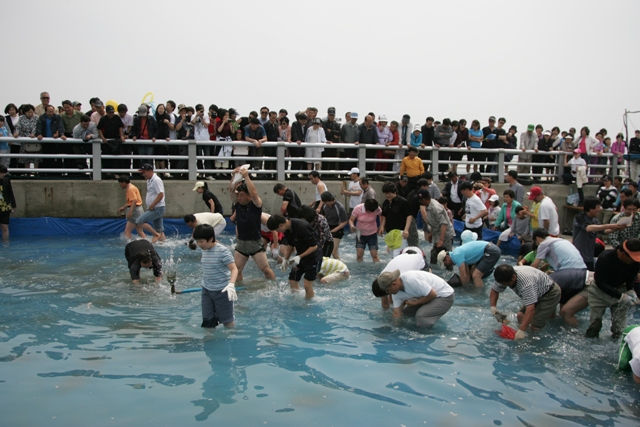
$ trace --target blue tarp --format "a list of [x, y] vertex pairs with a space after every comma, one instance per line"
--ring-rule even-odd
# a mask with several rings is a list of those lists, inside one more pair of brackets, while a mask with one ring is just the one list
[[[42, 217], [38, 218], [12, 218], [10, 222], [10, 235], [15, 237], [34, 236], [80, 235], [117, 235], [123, 232], [126, 222], [123, 218], [103, 219], [79, 218], [63, 218]], [[165, 234], [168, 236], [190, 234], [191, 230], [182, 219], [164, 218]], [[503, 254], [517, 257], [520, 246], [518, 238], [513, 237], [500, 245]], [[490, 241], [496, 243], [500, 232], [484, 228], [483, 233], [483, 240]], [[464, 229], [464, 222], [454, 219], [454, 229], [459, 243], [461, 233]], [[227, 219], [226, 231], [235, 235], [235, 225]], [[348, 232], [348, 227], [345, 227], [345, 232]]]

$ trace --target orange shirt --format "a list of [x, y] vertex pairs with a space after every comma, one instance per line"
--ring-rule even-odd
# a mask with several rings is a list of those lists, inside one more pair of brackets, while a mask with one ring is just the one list
[[409, 178], [418, 177], [424, 173], [424, 166], [421, 159], [416, 156], [413, 160], [407, 155], [402, 161], [400, 168], [399, 175], [402, 176], [405, 172]]
[[126, 199], [127, 203], [126, 205], [130, 207], [135, 206], [141, 206], [142, 204], [141, 194], [136, 186], [132, 184], [129, 184], [129, 185], [126, 192]]

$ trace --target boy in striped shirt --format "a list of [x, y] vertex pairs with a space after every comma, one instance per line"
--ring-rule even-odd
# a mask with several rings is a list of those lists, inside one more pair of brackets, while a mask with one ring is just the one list
[[234, 284], [237, 278], [238, 272], [233, 256], [227, 248], [216, 242], [214, 228], [206, 223], [196, 227], [192, 235], [196, 243], [202, 250], [201, 262], [203, 267], [201, 304], [203, 319], [201, 327], [208, 328], [213, 328], [221, 323], [226, 327], [234, 327], [234, 302], [237, 298]]
[[318, 270], [318, 275], [321, 276], [320, 282], [323, 284], [333, 284], [345, 280], [349, 279], [350, 273], [347, 266], [340, 260], [326, 257], [323, 257], [321, 267], [319, 271]]

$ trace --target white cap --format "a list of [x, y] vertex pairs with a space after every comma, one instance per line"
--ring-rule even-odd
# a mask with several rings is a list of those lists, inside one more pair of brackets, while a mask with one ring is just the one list
[[378, 121], [381, 122], [388, 122], [388, 120], [386, 116], [387, 115], [379, 115], [378, 117]]
[[193, 189], [192, 190], [192, 191], [196, 191], [197, 189], [205, 186], [204, 182], [200, 181], [197, 181]]
[[464, 230], [461, 234], [461, 240], [462, 244], [468, 243], [471, 242], [476, 241], [478, 237], [477, 233], [473, 232], [469, 230]]
[[439, 252], [437, 256], [437, 263], [439, 267], [439, 268], [444, 269], [446, 268], [444, 262], [447, 252], [446, 250], [443, 250]]
[[496, 194], [489, 196], [489, 201], [494, 202], [494, 201], [498, 201], [499, 200], [499, 196]]
[[360, 172], [359, 168], [355, 167], [354, 167], [350, 170], [349, 174], [360, 174]]

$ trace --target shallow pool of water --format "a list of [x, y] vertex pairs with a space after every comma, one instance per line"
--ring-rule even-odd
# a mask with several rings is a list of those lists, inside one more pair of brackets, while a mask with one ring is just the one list
[[[341, 252], [353, 275], [351, 281], [329, 287], [316, 285], [316, 298], [307, 302], [301, 294], [291, 295], [285, 274], [277, 270], [278, 283], [266, 284], [252, 262], [245, 272], [245, 289], [238, 292], [235, 329], [201, 330], [200, 293], [172, 295], [167, 284], [156, 285], [147, 269], [139, 286], [130, 283], [124, 257], [124, 241], [116, 237], [70, 237], [16, 238], [0, 250], [0, 380], [2, 425], [93, 426], [136, 425], [181, 426], [218, 423], [222, 425], [329, 426], [457, 426], [638, 426], [640, 389], [628, 375], [615, 371], [618, 345], [607, 332], [589, 342], [583, 336], [589, 312], [580, 313], [580, 328], [573, 331], [554, 319], [542, 333], [523, 342], [504, 341], [493, 332], [499, 327], [489, 312], [488, 285], [482, 291], [458, 290], [453, 308], [427, 333], [417, 330], [409, 318], [396, 327], [370, 291], [370, 283], [389, 258], [384, 254], [382, 265], [356, 264], [352, 236], [343, 239]], [[199, 251], [191, 251], [175, 238], [157, 248], [167, 268], [177, 269], [177, 289], [198, 286], [201, 272]], [[510, 290], [501, 297], [499, 306], [515, 314], [519, 299]], [[632, 310], [630, 322], [640, 323], [640, 312]]]

